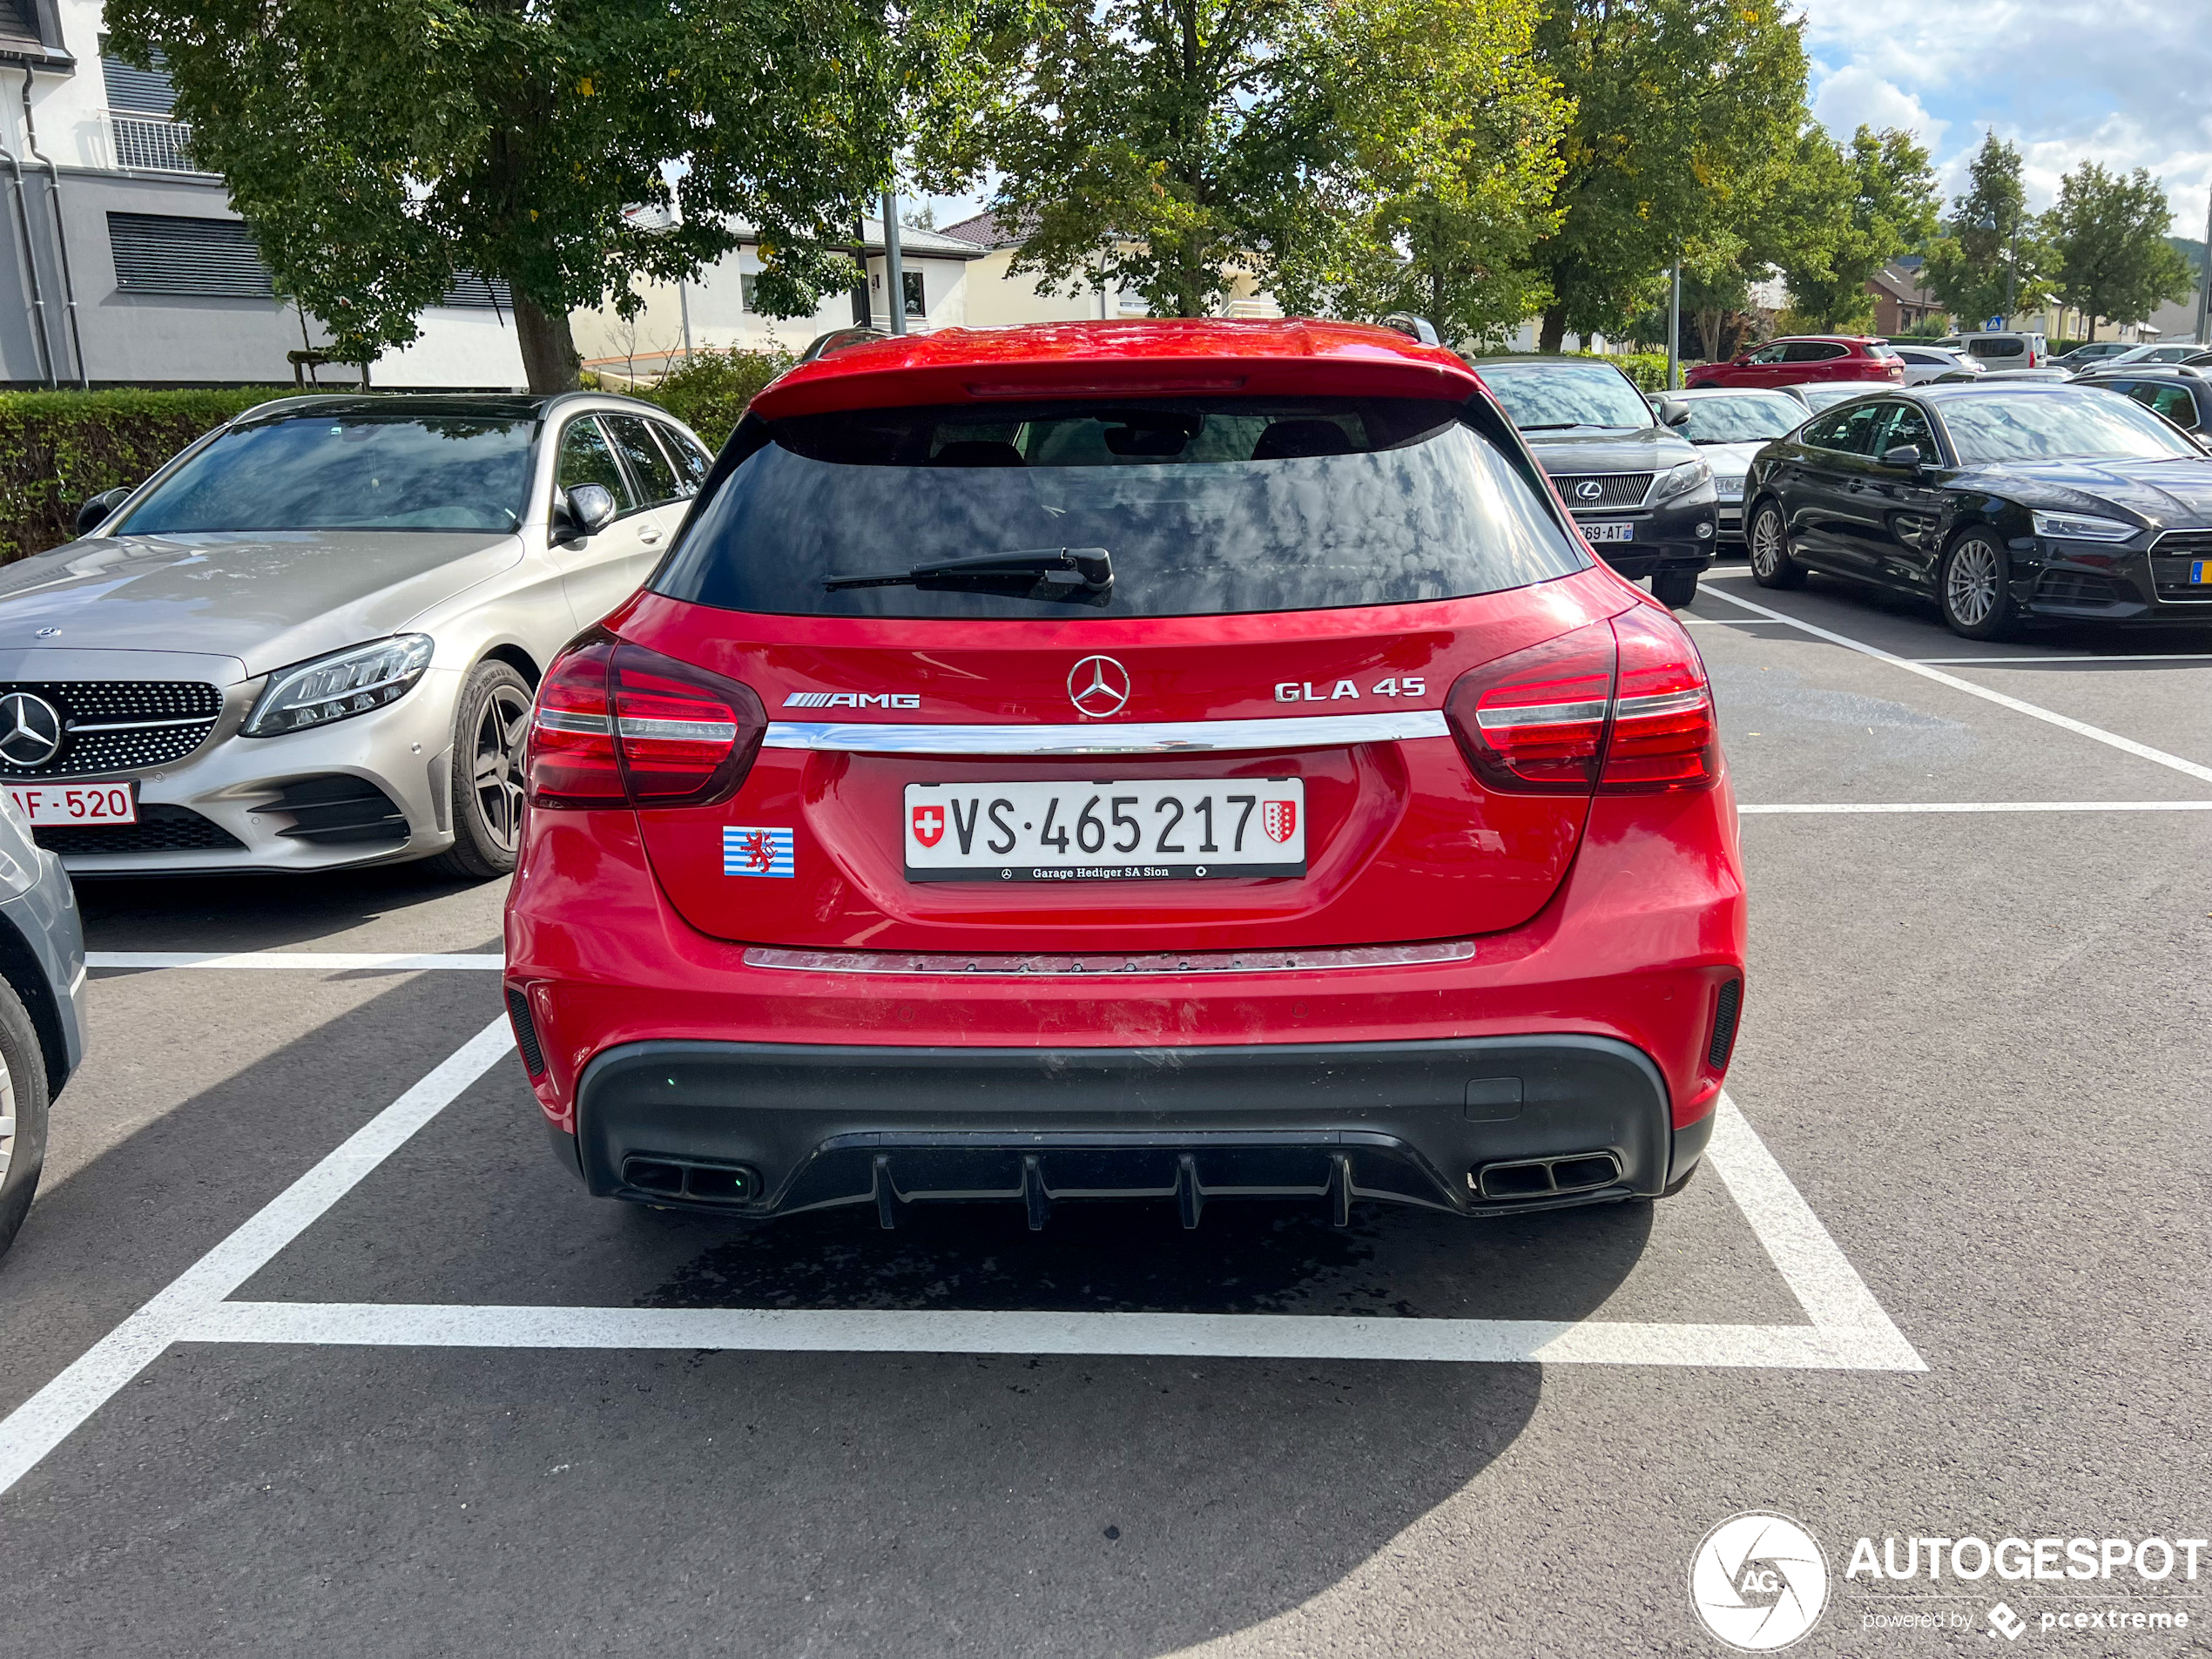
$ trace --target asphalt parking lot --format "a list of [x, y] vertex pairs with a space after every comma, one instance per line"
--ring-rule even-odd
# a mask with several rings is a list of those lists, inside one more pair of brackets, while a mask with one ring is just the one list
[[[1684, 1575], [1701, 1536], [1747, 1508], [1793, 1516], [1824, 1547], [1831, 1604], [1801, 1652], [2184, 1651], [2212, 1627], [2212, 1581], [1900, 1582], [1843, 1575], [1859, 1537], [2204, 1537], [2212, 1517], [2205, 1302], [2212, 633], [2058, 633], [1976, 647], [1912, 606], [1816, 581], [1795, 594], [1757, 590], [1740, 563], [1720, 567], [1690, 614], [1722, 708], [1753, 894], [1751, 971], [1728, 1111], [1706, 1169], [1668, 1201], [1476, 1224], [1366, 1205], [1340, 1231], [1318, 1208], [1217, 1204], [1187, 1233], [1169, 1206], [1066, 1206], [1033, 1234], [1017, 1208], [927, 1211], [894, 1233], [857, 1210], [765, 1229], [592, 1202], [551, 1163], [499, 1014], [499, 887], [454, 887], [404, 869], [318, 880], [88, 884], [80, 890], [95, 957], [91, 1060], [57, 1108], [43, 1196], [0, 1276], [0, 1650], [13, 1652], [1422, 1654], [1723, 1651], [1693, 1619]], [[2040, 1615], [2111, 1605], [2190, 1613], [2188, 1632], [2045, 1631]], [[2027, 1624], [2017, 1643], [1988, 1634], [2000, 1598]]]

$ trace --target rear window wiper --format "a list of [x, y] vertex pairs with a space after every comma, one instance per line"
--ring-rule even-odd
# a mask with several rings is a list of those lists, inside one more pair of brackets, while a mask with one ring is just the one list
[[826, 591], [903, 585], [923, 587], [948, 586], [1011, 587], [1027, 583], [1024, 597], [1098, 603], [1114, 584], [1114, 572], [1107, 548], [1047, 548], [1026, 550], [921, 564], [902, 572], [824, 579], [823, 587]]

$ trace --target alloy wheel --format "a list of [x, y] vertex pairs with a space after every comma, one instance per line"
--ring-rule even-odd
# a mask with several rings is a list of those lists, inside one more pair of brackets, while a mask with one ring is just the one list
[[1953, 553], [1946, 581], [1946, 601], [1952, 616], [1960, 624], [1969, 628], [1979, 625], [1988, 617], [1996, 603], [1999, 576], [1996, 552], [1986, 543], [1974, 539], [1960, 545]]
[[477, 720], [473, 746], [472, 785], [486, 832], [502, 851], [512, 852], [517, 846], [523, 795], [522, 776], [523, 747], [531, 710], [529, 698], [513, 685], [498, 685], [488, 698]]
[[17, 1103], [11, 1075], [4, 1056], [0, 1055], [0, 1186], [4, 1184], [14, 1157], [17, 1137]]
[[1780, 532], [1777, 516], [1770, 511], [1762, 511], [1755, 520], [1750, 550], [1750, 559], [1754, 570], [1761, 576], [1771, 576], [1778, 566]]

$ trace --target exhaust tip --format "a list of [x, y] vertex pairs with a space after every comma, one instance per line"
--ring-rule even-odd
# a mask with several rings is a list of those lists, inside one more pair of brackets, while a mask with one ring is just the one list
[[758, 1173], [747, 1166], [705, 1163], [664, 1157], [630, 1157], [622, 1164], [623, 1184], [638, 1191], [659, 1196], [678, 1197], [697, 1203], [741, 1204], [752, 1203], [761, 1188]]
[[1469, 1184], [1485, 1199], [1505, 1202], [1573, 1195], [1615, 1184], [1622, 1175], [1619, 1156], [1609, 1150], [1487, 1164], [1469, 1173]]

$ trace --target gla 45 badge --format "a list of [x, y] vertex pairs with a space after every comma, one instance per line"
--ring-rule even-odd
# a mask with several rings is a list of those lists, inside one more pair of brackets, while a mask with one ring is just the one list
[[[1332, 701], [1348, 698], [1357, 699], [1363, 695], [1355, 681], [1347, 678], [1336, 680], [1332, 689], [1325, 693], [1317, 689], [1313, 682], [1281, 682], [1274, 685], [1274, 699], [1279, 703]], [[1371, 688], [1371, 694], [1380, 697], [1422, 697], [1426, 695], [1425, 677], [1417, 676], [1386, 678]]]

